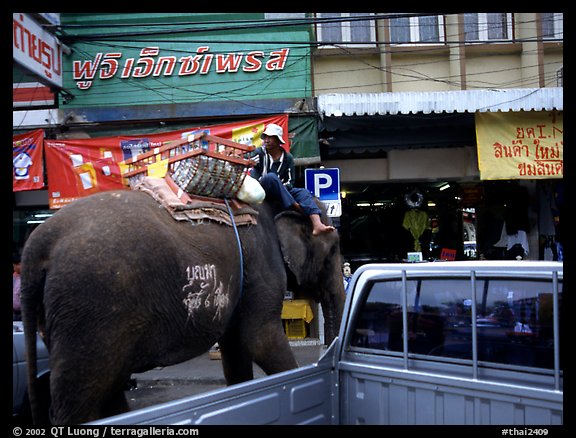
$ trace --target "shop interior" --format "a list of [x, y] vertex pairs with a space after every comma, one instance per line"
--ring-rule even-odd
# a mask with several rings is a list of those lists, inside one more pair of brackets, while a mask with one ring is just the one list
[[[521, 183], [517, 181], [494, 181], [472, 182], [439, 181], [435, 182], [367, 183], [341, 184], [342, 216], [335, 221], [340, 233], [342, 253], [353, 269], [367, 262], [394, 262], [417, 261], [412, 253], [421, 253], [421, 261], [523, 258], [558, 260], [558, 244], [561, 240], [560, 227], [560, 215], [562, 196], [562, 184], [551, 181], [532, 181]], [[523, 243], [524, 248], [508, 248], [503, 228], [506, 223], [512, 232], [514, 226], [527, 234], [536, 233], [537, 246], [528, 257], [528, 243]]]

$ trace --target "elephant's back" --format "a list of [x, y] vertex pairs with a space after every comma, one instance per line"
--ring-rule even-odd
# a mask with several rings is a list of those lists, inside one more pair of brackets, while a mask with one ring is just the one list
[[129, 217], [135, 214], [149, 213], [153, 211], [154, 207], [158, 205], [151, 197], [143, 192], [131, 190], [116, 190], [100, 192], [90, 196], [78, 199], [61, 209], [54, 217], [60, 216], [64, 217], [68, 216], [95, 221], [112, 217], [120, 218]]

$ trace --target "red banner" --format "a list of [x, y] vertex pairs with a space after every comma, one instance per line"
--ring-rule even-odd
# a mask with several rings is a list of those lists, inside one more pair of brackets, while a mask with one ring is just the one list
[[243, 144], [261, 146], [260, 136], [266, 124], [275, 123], [282, 126], [287, 149], [289, 150], [288, 138], [288, 114], [266, 118], [219, 125], [212, 125], [150, 135], [105, 137], [90, 139], [64, 140], [45, 140], [49, 201], [49, 208], [59, 208], [78, 198], [106, 190], [126, 188], [122, 180], [119, 162], [161, 146], [163, 142], [185, 138], [190, 134], [202, 131]]
[[44, 187], [43, 166], [43, 152], [44, 132], [41, 128], [27, 133], [13, 136], [13, 192], [20, 191], [41, 189]]

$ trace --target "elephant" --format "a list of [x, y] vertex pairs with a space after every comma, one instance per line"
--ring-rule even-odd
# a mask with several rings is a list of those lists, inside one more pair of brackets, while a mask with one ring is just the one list
[[[224, 376], [228, 385], [253, 379], [253, 362], [269, 375], [298, 367], [283, 328], [281, 314], [285, 291], [292, 290], [321, 304], [325, 321], [324, 329], [327, 345], [337, 336], [345, 298], [341, 269], [341, 259], [338, 231], [314, 237], [309, 219], [297, 211], [280, 211], [270, 200], [251, 207], [258, 213], [257, 224], [234, 227], [212, 221], [177, 221], [149, 195], [137, 190], [117, 190], [98, 193], [76, 200], [62, 208], [32, 232], [23, 248], [21, 297], [28, 358], [30, 398], [36, 420], [41, 418], [34, 389], [36, 332], [41, 333], [49, 350], [51, 367], [50, 388], [51, 395], [50, 420], [54, 424], [79, 424], [128, 411], [124, 389], [132, 374], [179, 363], [205, 353], [218, 341], [220, 349]], [[329, 221], [320, 200], [314, 199], [322, 209], [322, 221]]]

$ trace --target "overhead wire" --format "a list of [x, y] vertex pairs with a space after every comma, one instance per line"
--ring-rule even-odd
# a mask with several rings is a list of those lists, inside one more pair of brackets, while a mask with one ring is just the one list
[[[308, 41], [304, 42], [263, 40], [257, 41], [242, 41], [234, 40], [234, 44], [257, 45], [262, 45], [271, 50], [275, 48], [271, 46], [279, 47], [290, 44], [291, 49], [306, 49], [305, 54], [301, 57], [312, 56], [312, 50], [326, 50], [321, 48], [313, 49], [325, 45], [331, 45], [351, 59], [357, 59], [366, 65], [368, 69], [376, 69], [382, 71], [389, 71], [393, 74], [404, 78], [396, 81], [427, 81], [440, 82], [452, 86], [460, 86], [460, 83], [449, 78], [437, 77], [432, 77], [417, 69], [426, 65], [430, 66], [436, 63], [445, 63], [445, 60], [440, 59], [436, 61], [422, 61], [410, 63], [410, 67], [404, 66], [396, 66], [390, 70], [386, 70], [380, 65], [374, 65], [361, 58], [366, 54], [350, 50], [349, 46], [355, 44], [347, 41]], [[321, 17], [310, 17], [304, 20], [279, 19], [259, 22], [255, 20], [238, 20], [244, 23], [245, 29], [258, 29], [269, 28], [274, 25], [289, 26], [300, 26], [304, 24], [340, 23], [356, 21], [363, 21], [406, 16], [401, 14], [381, 14], [355, 17], [345, 17], [325, 19]], [[73, 50], [81, 53], [78, 44], [91, 44], [112, 47], [141, 48], [140, 43], [147, 42], [159, 43], [164, 41], [157, 39], [146, 39], [140, 38], [124, 41], [119, 35], [127, 35], [124, 33], [116, 34], [114, 41], [99, 41], [95, 38], [99, 35], [92, 35], [89, 41], [85, 39], [86, 35], [76, 35], [72, 38], [68, 35], [69, 40], [74, 41]], [[244, 84], [236, 89], [213, 92], [202, 92], [198, 90], [183, 90], [205, 95], [200, 99], [205, 100], [217, 96], [225, 96], [225, 93], [235, 94], [235, 97], [254, 96], [253, 94], [239, 94], [255, 85], [265, 83], [266, 79], [259, 78], [253, 79], [239, 79], [235, 77], [231, 82]], [[224, 22], [213, 21], [209, 24], [225, 24], [221, 26], [212, 28], [183, 29], [182, 32], [205, 32], [209, 33], [215, 30], [237, 30], [236, 23], [232, 24]], [[178, 39], [178, 44], [209, 44], [214, 45], [231, 43], [233, 40], [194, 39]], [[110, 27], [110, 24], [95, 24], [90, 26], [84, 25], [63, 25], [59, 27], [60, 32], [67, 32], [73, 29], [77, 31], [100, 27]], [[501, 87], [510, 86], [515, 83], [513, 79], [509, 81], [492, 84], [488, 81], [481, 81], [474, 85], [467, 82], [468, 87]], [[511, 69], [491, 70], [467, 74], [467, 81], [474, 75], [484, 76], [495, 73], [530, 68], [534, 66], [522, 66]], [[452, 39], [453, 35], [445, 35], [440, 47], [429, 47], [428, 51], [445, 50], [450, 45], [463, 43]], [[169, 102], [175, 101], [168, 96], [169, 92], [162, 93], [162, 91], [141, 84], [133, 83], [134, 90], [150, 89]], [[376, 54], [383, 55], [389, 50], [394, 54], [394, 49], [387, 43], [375, 41], [374, 45], [379, 50]], [[165, 33], [174, 33], [174, 23], [166, 24], [153, 23], [149, 24], [140, 24], [140, 30], [143, 26], [150, 27], [165, 25], [169, 27], [158, 32]], [[406, 49], [406, 44], [401, 52], [405, 55], [412, 53], [422, 53], [420, 48]], [[305, 76], [310, 74], [306, 71], [291, 71], [292, 77]], [[221, 51], [214, 50], [209, 53], [242, 53], [241, 49]], [[517, 42], [536, 41], [531, 38], [527, 39], [513, 38], [505, 42]], [[174, 48], [163, 49], [175, 53], [195, 53]], [[157, 78], [153, 78], [157, 84], [165, 85], [174, 90], [173, 85], [161, 81]], [[439, 14], [411, 14], [406, 17], [423, 17]], [[531, 24], [531, 21], [521, 22], [515, 21], [515, 27]], [[501, 41], [489, 40], [475, 43], [497, 44]], [[139, 31], [137, 36], [151, 35], [150, 32]], [[315, 75], [338, 73], [338, 71], [334, 71], [315, 73]], [[226, 81], [219, 80], [210, 84], [225, 84]], [[87, 57], [94, 56], [87, 52], [83, 51]], [[266, 96], [264, 88], [259, 95]], [[357, 84], [358, 88], [370, 86]], [[331, 54], [319, 55], [320, 56], [336, 56]], [[286, 77], [290, 77], [287, 72], [283, 72]], [[211, 85], [204, 81], [203, 85]], [[170, 43], [176, 43], [171, 38]], [[322, 89], [316, 88], [316, 93]], [[464, 43], [471, 44], [470, 40]], [[276, 75], [275, 80], [281, 75]], [[305, 81], [306, 87], [309, 81]], [[382, 81], [379, 85], [385, 85]], [[182, 90], [181, 86], [176, 88]], [[433, 43], [425, 43], [429, 45]]]

